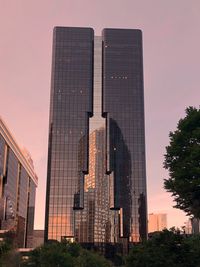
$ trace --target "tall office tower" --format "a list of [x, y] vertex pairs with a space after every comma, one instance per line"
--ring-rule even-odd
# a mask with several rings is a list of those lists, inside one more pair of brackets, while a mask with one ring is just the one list
[[137, 242], [146, 237], [147, 233], [146, 206], [146, 182], [145, 157], [144, 111], [143, 76], [142, 41], [142, 35], [141, 30], [103, 29], [103, 115], [106, 119], [106, 126], [107, 172], [110, 178], [110, 209], [119, 209], [120, 217], [120, 237], [124, 238], [128, 238], [130, 242]]
[[83, 208], [83, 191], [84, 175], [88, 173], [89, 125], [89, 117], [92, 116], [93, 86], [93, 41], [94, 37], [93, 30], [89, 28], [73, 28], [57, 27], [54, 29], [53, 46], [52, 79], [51, 86], [50, 120], [49, 127], [48, 165], [47, 184], [46, 207], [45, 230], [45, 240], [52, 239], [61, 240], [61, 238], [74, 239], [74, 216], [75, 210]]
[[148, 232], [151, 233], [157, 231], [161, 231], [166, 228], [167, 228], [167, 214], [161, 213], [156, 214], [152, 213], [150, 215], [149, 213], [148, 228]]
[[[75, 240], [79, 242], [92, 242], [98, 239], [98, 215], [100, 223], [102, 213], [107, 214], [109, 223], [101, 238], [98, 242], [109, 242], [113, 243], [126, 241], [137, 242], [147, 237], [146, 201], [145, 145], [144, 134], [144, 107], [142, 53], [142, 32], [138, 30], [104, 29], [102, 37], [93, 37], [93, 30], [86, 28], [71, 28], [55, 27], [54, 34], [52, 80], [50, 112], [49, 141], [47, 191], [45, 234], [45, 239], [55, 239], [60, 240], [64, 238]], [[96, 133], [89, 138], [99, 138], [97, 133], [102, 132], [101, 144], [99, 148], [102, 161], [97, 160], [98, 153], [93, 153], [90, 146], [90, 167], [88, 171], [89, 132], [88, 128], [89, 118], [92, 114], [93, 97], [94, 99], [94, 117], [90, 119], [90, 129]], [[100, 190], [106, 190], [102, 194], [102, 202], [97, 201]], [[88, 225], [85, 218], [90, 215], [92, 224]], [[103, 200], [106, 204], [101, 212]], [[89, 189], [84, 191], [84, 185]]]
[[1, 118], [0, 119], [0, 228], [1, 232], [13, 231], [15, 245], [21, 248], [28, 247], [32, 247], [34, 221], [35, 199], [35, 193], [38, 180], [34, 170], [32, 161], [29, 154], [21, 150], [17, 144], [11, 133]]

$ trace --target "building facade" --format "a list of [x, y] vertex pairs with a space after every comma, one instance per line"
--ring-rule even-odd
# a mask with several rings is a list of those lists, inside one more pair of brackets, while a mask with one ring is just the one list
[[44, 230], [34, 230], [33, 233], [33, 248], [36, 248], [40, 246], [44, 245]]
[[35, 195], [37, 183], [37, 177], [34, 170], [32, 162], [27, 156], [27, 153], [23, 153], [17, 144], [11, 133], [1, 118], [0, 119], [0, 230], [5, 231], [12, 231], [14, 234], [16, 246], [21, 248], [28, 247], [32, 247], [34, 222], [35, 200]]
[[150, 233], [158, 231], [162, 231], [163, 229], [167, 228], [167, 214], [161, 213], [156, 214], [152, 213], [150, 214], [149, 215], [148, 228], [148, 232]]
[[120, 237], [124, 238], [128, 238], [130, 242], [137, 242], [146, 237], [147, 228], [146, 217], [146, 182], [145, 159], [144, 110], [143, 75], [142, 42], [142, 34], [140, 30], [108, 29], [104, 29], [102, 34], [103, 50], [103, 76], [103, 107], [102, 113], [106, 120], [106, 162], [106, 171], [109, 176], [110, 182], [110, 208], [119, 210], [120, 216]]
[[[105, 172], [105, 127], [100, 128], [95, 130], [90, 134], [89, 141], [89, 174], [85, 176], [84, 195], [84, 209], [76, 213], [75, 221], [76, 233], [76, 238], [78, 242], [85, 243], [93, 244], [98, 247], [102, 247], [104, 243], [105, 244], [112, 243], [117, 243], [119, 240], [118, 231], [119, 223], [112, 223], [112, 216], [115, 216], [118, 220], [118, 211], [110, 210], [109, 201], [109, 180]], [[110, 228], [114, 227], [114, 229]]]
[[45, 240], [54, 239], [59, 240], [63, 238], [80, 242], [93, 243], [118, 243], [126, 240], [132, 243], [141, 241], [147, 237], [146, 192], [145, 151], [144, 116], [143, 70], [142, 49], [142, 35], [140, 30], [110, 29], [104, 29], [101, 37], [94, 37], [94, 31], [90, 28], [55, 27], [54, 32], [51, 92], [49, 135], [47, 186], [45, 229]]
[[200, 219], [196, 218], [192, 217], [194, 218], [191, 218], [192, 232], [194, 234], [199, 234], [200, 232]]
[[189, 219], [185, 222], [184, 223], [184, 228], [185, 234], [189, 234], [187, 235], [192, 234], [192, 224], [191, 219]]

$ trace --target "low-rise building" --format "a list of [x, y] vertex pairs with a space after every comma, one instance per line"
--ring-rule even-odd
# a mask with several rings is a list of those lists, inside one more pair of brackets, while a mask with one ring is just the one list
[[35, 195], [38, 179], [34, 169], [32, 161], [30, 161], [30, 156], [28, 159], [18, 145], [2, 118], [0, 116], [0, 230], [11, 231], [14, 235], [14, 241], [16, 246], [20, 248], [27, 248], [32, 247], [34, 219], [35, 203]]

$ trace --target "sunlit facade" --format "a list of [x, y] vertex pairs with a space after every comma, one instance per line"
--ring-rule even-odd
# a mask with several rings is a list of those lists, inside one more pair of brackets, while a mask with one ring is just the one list
[[159, 213], [155, 214], [154, 213], [150, 213], [149, 215], [148, 222], [148, 232], [150, 233], [158, 231], [161, 231], [167, 228], [167, 214], [163, 213]]
[[102, 37], [95, 37], [92, 29], [86, 28], [56, 27], [54, 31], [53, 54], [50, 113], [47, 188], [45, 231], [45, 240], [52, 239], [60, 240], [67, 239], [85, 243], [111, 243], [138, 242], [147, 237], [146, 192], [145, 151], [144, 116], [143, 70], [142, 49], [142, 35], [140, 30], [103, 29]]
[[83, 243], [88, 243], [93, 244], [97, 246], [101, 246], [106, 243], [117, 243], [119, 239], [118, 231], [116, 230], [119, 227], [118, 222], [112, 225], [113, 216], [118, 217], [118, 211], [110, 210], [109, 201], [109, 180], [105, 172], [105, 128], [101, 127], [90, 134], [89, 151], [89, 174], [85, 176], [84, 197], [84, 209], [76, 212], [75, 220], [76, 232], [76, 241]]
[[0, 230], [5, 231], [12, 231], [14, 235], [14, 239], [15, 245], [21, 248], [28, 247], [32, 247], [34, 222], [35, 200], [35, 195], [37, 183], [37, 177], [34, 170], [32, 160], [20, 149], [11, 133], [1, 118], [0, 119]]

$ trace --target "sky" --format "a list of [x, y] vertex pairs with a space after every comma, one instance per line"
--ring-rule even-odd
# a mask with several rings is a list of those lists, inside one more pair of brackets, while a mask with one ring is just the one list
[[0, 0], [0, 114], [8, 126], [20, 146], [28, 149], [31, 153], [39, 180], [36, 202], [35, 229], [44, 229], [44, 218], [46, 183], [49, 108], [52, 48], [52, 31], [54, 26], [77, 26], [94, 28], [96, 35], [100, 35], [103, 28], [126, 28], [141, 29], [143, 33], [143, 44], [145, 99], [146, 145], [148, 202], [148, 212], [161, 213], [168, 213], [168, 226], [183, 226], [187, 219], [182, 211], [172, 208], [174, 204], [171, 197], [163, 188], [163, 179], [168, 177], [168, 173], [163, 168], [165, 149], [169, 142], [169, 132], [175, 130], [178, 120], [183, 117], [187, 106], [199, 106], [200, 94], [200, 55], [199, 51], [200, 43], [200, 0], [194, 0], [78, 0]]

